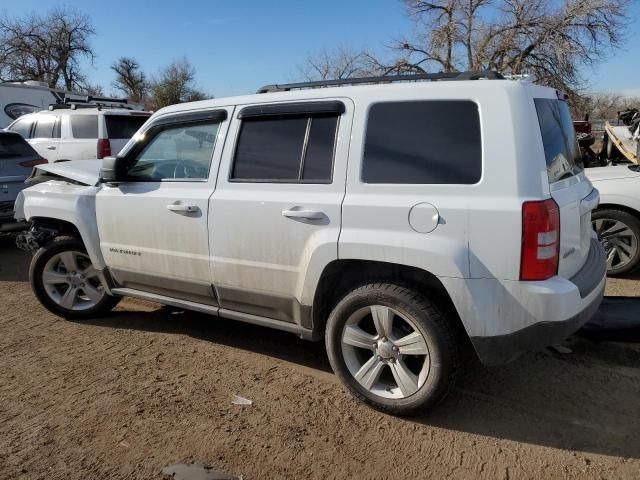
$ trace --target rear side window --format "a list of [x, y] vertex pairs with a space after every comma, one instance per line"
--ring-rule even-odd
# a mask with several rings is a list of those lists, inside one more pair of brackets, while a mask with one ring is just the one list
[[79, 139], [98, 139], [98, 115], [70, 115], [72, 133], [73, 137]]
[[273, 181], [311, 183], [331, 183], [336, 132], [339, 118], [338, 114], [317, 114], [315, 115], [290, 115], [248, 118], [243, 121], [237, 145], [231, 179], [239, 181], [251, 181], [264, 182]]
[[0, 159], [20, 157], [35, 157], [38, 155], [29, 144], [23, 139], [14, 135], [0, 134]]
[[480, 123], [477, 105], [470, 101], [414, 101], [381, 103], [373, 105], [370, 110], [368, 119], [362, 169], [362, 180], [367, 183], [414, 184], [473, 184], [479, 182], [482, 171], [482, 152]]
[[40, 138], [47, 139], [60, 137], [56, 128], [56, 117], [52, 115], [41, 115], [38, 119], [33, 132], [33, 138]]
[[148, 116], [124, 115], [105, 115], [104, 117], [107, 131], [107, 138], [114, 139], [128, 139], [134, 136], [137, 131], [146, 121], [149, 117]]
[[20, 119], [14, 122], [9, 128], [9, 130], [13, 131], [19, 134], [24, 138], [30, 138], [31, 130], [34, 121], [30, 118], [28, 119]]
[[581, 156], [576, 137], [570, 112], [566, 102], [554, 99], [534, 99], [544, 148], [549, 183], [552, 183], [573, 176], [582, 170]]

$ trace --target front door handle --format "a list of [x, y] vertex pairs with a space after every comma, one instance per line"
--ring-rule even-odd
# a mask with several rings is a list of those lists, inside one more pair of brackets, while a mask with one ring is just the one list
[[57, 148], [54, 146], [50, 146], [46, 148], [49, 150], [54, 150]]
[[324, 218], [325, 214], [321, 211], [307, 210], [299, 209], [301, 210], [293, 209], [283, 210], [282, 215], [289, 218], [299, 218], [311, 220], [318, 220]]
[[199, 207], [197, 205], [183, 204], [170, 204], [166, 206], [167, 209], [173, 212], [182, 213], [196, 213], [200, 211]]

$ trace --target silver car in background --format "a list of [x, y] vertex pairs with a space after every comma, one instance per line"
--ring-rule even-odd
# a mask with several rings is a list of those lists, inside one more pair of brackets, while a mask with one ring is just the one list
[[22, 229], [25, 225], [16, 222], [14, 218], [14, 203], [19, 192], [26, 187], [25, 181], [30, 175], [34, 166], [40, 164], [47, 163], [19, 134], [7, 131], [0, 131], [0, 233]]

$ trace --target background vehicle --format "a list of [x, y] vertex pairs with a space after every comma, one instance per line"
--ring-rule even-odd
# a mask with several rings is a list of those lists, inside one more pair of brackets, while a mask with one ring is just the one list
[[619, 166], [591, 168], [585, 170], [586, 174], [600, 193], [601, 203], [592, 215], [593, 225], [596, 232], [605, 249], [607, 257], [607, 271], [610, 276], [630, 274], [640, 266], [640, 165]]
[[[23, 82], [10, 82], [0, 83], [0, 128], [5, 128], [15, 120], [21, 116], [30, 113], [34, 113], [46, 109], [53, 104], [63, 104], [67, 101], [79, 100], [80, 101], [86, 101], [87, 95], [72, 92], [59, 89], [50, 88], [45, 82], [33, 81], [27, 81]], [[143, 110], [142, 105], [130, 103], [127, 104], [131, 107], [138, 110]], [[116, 99], [104, 98], [103, 102], [108, 103]]]
[[151, 115], [149, 112], [138, 111], [125, 108], [126, 102], [120, 104], [119, 108], [110, 107], [93, 101], [79, 105], [75, 103], [51, 106], [49, 110], [24, 115], [6, 128], [21, 134], [39, 154], [51, 162], [92, 159], [100, 159], [110, 155], [116, 155], [133, 135]]
[[12, 132], [0, 131], [0, 232], [12, 231], [26, 227], [24, 223], [17, 223], [14, 218], [14, 202], [19, 192], [27, 186], [24, 182], [31, 173], [34, 166], [47, 162], [18, 134]]
[[87, 318], [109, 311], [120, 296], [132, 296], [288, 331], [310, 340], [324, 339], [333, 370], [355, 397], [389, 413], [410, 414], [437, 404], [451, 388], [461, 368], [464, 346], [470, 343], [486, 365], [503, 364], [523, 352], [560, 342], [588, 320], [601, 303], [605, 282], [604, 252], [591, 228], [591, 211], [598, 205], [598, 194], [584, 174], [565, 97], [555, 90], [505, 78], [494, 72], [468, 72], [328, 81], [263, 87], [257, 95], [174, 105], [157, 112], [115, 158], [38, 166], [47, 181], [24, 191], [16, 205], [16, 217], [35, 220], [33, 230], [17, 239], [22, 247], [38, 248], [29, 271], [33, 290], [45, 308], [66, 318]]

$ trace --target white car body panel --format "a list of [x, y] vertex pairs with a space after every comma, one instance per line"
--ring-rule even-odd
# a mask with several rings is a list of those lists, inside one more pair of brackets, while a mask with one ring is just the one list
[[640, 214], [640, 172], [636, 166], [621, 166], [599, 167], [586, 169], [586, 175], [593, 183], [600, 193], [600, 205], [618, 205], [629, 208]]

